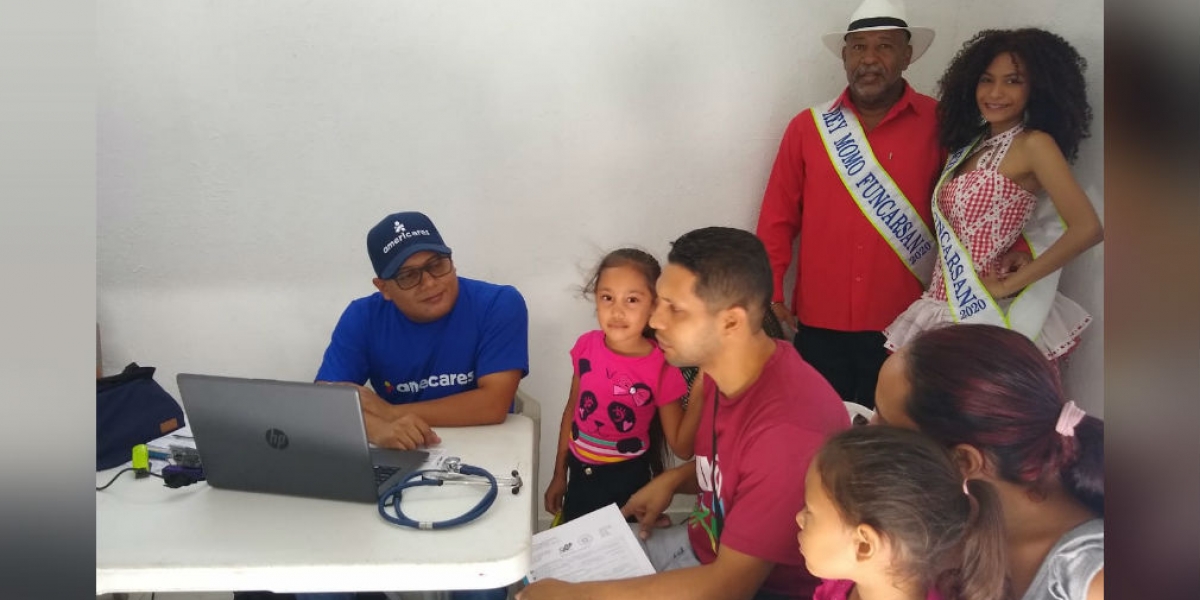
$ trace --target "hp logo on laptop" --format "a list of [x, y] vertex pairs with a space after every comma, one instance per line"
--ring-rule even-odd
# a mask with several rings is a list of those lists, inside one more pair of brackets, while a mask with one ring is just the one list
[[265, 439], [268, 445], [273, 448], [279, 450], [285, 449], [289, 444], [289, 440], [286, 434], [281, 430], [273, 428], [265, 431]]

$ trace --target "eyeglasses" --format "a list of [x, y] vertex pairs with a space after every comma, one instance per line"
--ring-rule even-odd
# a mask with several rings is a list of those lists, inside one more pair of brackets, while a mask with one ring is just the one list
[[420, 285], [424, 274], [428, 273], [431, 277], [437, 278], [447, 275], [454, 268], [450, 255], [438, 255], [420, 266], [399, 271], [392, 279], [401, 290], [411, 289]]

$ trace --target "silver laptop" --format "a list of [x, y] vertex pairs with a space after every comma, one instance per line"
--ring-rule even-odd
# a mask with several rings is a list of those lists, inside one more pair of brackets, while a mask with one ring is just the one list
[[429, 453], [419, 450], [404, 451], [368, 447], [357, 389], [348, 386], [188, 374], [178, 374], [177, 381], [186, 416], [193, 433], [207, 481], [212, 487], [249, 491], [375, 503], [383, 492], [422, 465]]

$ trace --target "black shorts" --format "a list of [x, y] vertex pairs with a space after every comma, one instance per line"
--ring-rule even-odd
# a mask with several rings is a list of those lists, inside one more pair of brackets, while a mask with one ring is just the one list
[[615, 502], [619, 509], [627, 502], [630, 496], [651, 480], [651, 471], [645, 454], [625, 461], [600, 465], [595, 465], [582, 462], [569, 450], [567, 456], [568, 478], [567, 489], [563, 502], [563, 523]]

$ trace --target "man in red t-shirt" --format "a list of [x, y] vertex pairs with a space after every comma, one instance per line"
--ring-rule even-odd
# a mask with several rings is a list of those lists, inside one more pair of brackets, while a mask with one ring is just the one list
[[[827, 34], [823, 41], [842, 60], [849, 84], [837, 98], [801, 112], [786, 128], [764, 195], [756, 232], [769, 254], [774, 277], [771, 309], [779, 320], [796, 328], [795, 344], [801, 355], [827, 379], [843, 399], [873, 407], [876, 378], [886, 355], [882, 331], [926, 289], [937, 245], [929, 231], [932, 226], [930, 198], [945, 156], [937, 140], [936, 100], [916, 92], [902, 77], [903, 71], [926, 51], [935, 36], [931, 29], [907, 25], [902, 0], [863, 0], [846, 30]], [[783, 288], [797, 234], [799, 243], [795, 285], [788, 308]]]
[[[667, 597], [730, 599], [809, 598], [819, 581], [807, 572], [798, 549], [796, 515], [804, 504], [804, 471], [828, 436], [849, 426], [848, 412], [832, 388], [787, 342], [772, 339], [761, 329], [772, 287], [771, 269], [761, 242], [746, 230], [711, 227], [689, 232], [675, 241], [657, 286], [658, 303], [650, 321], [666, 359], [675, 366], [696, 366], [704, 373], [702, 398], [688, 410], [703, 410], [695, 441], [695, 460], [662, 473], [631, 497], [621, 512], [637, 518], [642, 538], [682, 541], [648, 553], [659, 573], [632, 579], [571, 584], [553, 580], [538, 581], [518, 594], [520, 600], [569, 598], [634, 599]], [[658, 530], [658, 520], [676, 493], [697, 494], [697, 504], [689, 522]]]

